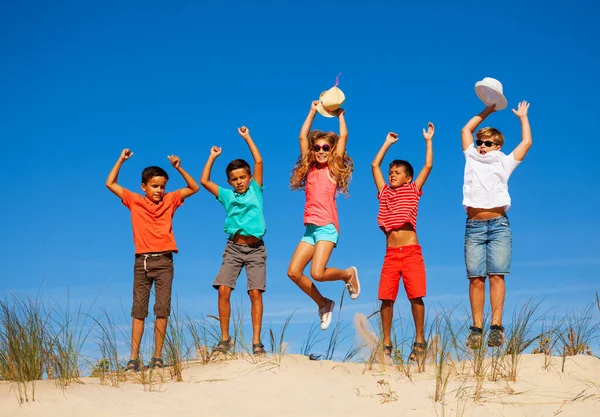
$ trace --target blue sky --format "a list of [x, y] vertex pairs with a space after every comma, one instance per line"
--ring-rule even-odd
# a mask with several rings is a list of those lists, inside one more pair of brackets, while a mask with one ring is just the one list
[[[598, 285], [600, 223], [594, 211], [600, 204], [600, 188], [596, 173], [595, 143], [599, 125], [597, 110], [599, 60], [597, 22], [600, 7], [593, 1], [549, 2], [423, 2], [401, 6], [398, 2], [263, 2], [255, 4], [228, 2], [51, 2], [19, 1], [0, 4], [0, 132], [5, 170], [3, 262], [0, 290], [34, 294], [41, 288], [58, 300], [70, 299], [103, 308], [126, 317], [131, 301], [133, 246], [129, 212], [104, 186], [105, 177], [125, 146], [136, 153], [122, 168], [119, 184], [139, 192], [141, 170], [147, 165], [161, 165], [172, 175], [167, 188], [174, 190], [185, 185], [165, 156], [180, 155], [183, 167], [198, 179], [212, 144], [224, 147], [214, 167], [213, 180], [225, 186], [224, 166], [233, 158], [252, 158], [235, 128], [246, 124], [264, 157], [265, 213], [267, 223], [268, 291], [265, 295], [265, 322], [278, 323], [296, 309], [289, 334], [300, 340], [317, 317], [315, 305], [286, 277], [287, 264], [303, 232], [302, 218], [304, 194], [288, 190], [289, 173], [298, 155], [297, 135], [311, 101], [333, 84], [339, 71], [350, 135], [347, 150], [356, 163], [349, 198], [338, 198], [341, 237], [329, 265], [339, 267], [358, 266], [363, 287], [360, 301], [345, 304], [342, 318], [350, 321], [355, 311], [370, 313], [375, 309], [377, 284], [386, 242], [376, 223], [378, 204], [369, 164], [389, 131], [400, 133], [400, 141], [390, 150], [384, 164], [395, 158], [409, 159], [418, 171], [423, 166], [425, 146], [420, 130], [430, 121], [435, 122], [434, 165], [419, 206], [418, 232], [428, 270], [428, 305], [468, 307], [463, 255], [464, 212], [461, 205], [464, 158], [461, 151], [460, 128], [484, 107], [474, 94], [474, 83], [487, 75], [501, 80], [510, 107], [485, 121], [505, 133], [508, 152], [520, 141], [520, 123], [510, 110], [521, 100], [531, 101], [532, 149], [510, 179], [514, 261], [508, 282], [507, 320], [514, 304], [534, 296], [547, 310], [577, 308], [592, 300]], [[176, 258], [174, 292], [180, 308], [194, 315], [216, 314], [216, 293], [210, 285], [218, 270], [225, 241], [223, 208], [206, 190], [201, 190], [178, 211], [173, 222], [180, 253]], [[337, 131], [337, 120], [317, 117], [314, 128]], [[340, 298], [341, 283], [319, 285], [326, 296]], [[401, 290], [399, 308], [408, 313], [408, 305]], [[245, 275], [238, 284], [245, 289]]]

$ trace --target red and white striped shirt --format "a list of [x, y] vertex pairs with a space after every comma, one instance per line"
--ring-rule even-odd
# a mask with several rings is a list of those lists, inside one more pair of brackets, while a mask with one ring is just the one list
[[414, 182], [413, 182], [394, 189], [390, 188], [386, 183], [378, 195], [380, 206], [377, 219], [379, 227], [386, 233], [392, 230], [400, 228], [406, 224], [411, 224], [413, 228], [416, 232], [416, 225], [419, 199], [423, 191], [418, 189]]

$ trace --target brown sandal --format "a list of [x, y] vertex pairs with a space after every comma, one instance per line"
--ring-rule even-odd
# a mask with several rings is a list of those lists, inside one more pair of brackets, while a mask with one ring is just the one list
[[414, 361], [421, 360], [425, 357], [426, 354], [427, 344], [426, 342], [414, 342], [412, 351], [411, 352], [408, 358], [410, 361]]

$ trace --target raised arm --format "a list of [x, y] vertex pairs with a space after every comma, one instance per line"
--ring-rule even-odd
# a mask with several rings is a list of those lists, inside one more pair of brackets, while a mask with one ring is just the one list
[[424, 167], [423, 167], [415, 181], [415, 184], [420, 191], [425, 183], [432, 169], [433, 163], [433, 150], [432, 141], [434, 134], [434, 124], [431, 122], [429, 122], [427, 131], [423, 130], [423, 136], [425, 140], [426, 144], [426, 154]]
[[390, 146], [398, 141], [398, 134], [391, 132], [386, 137], [385, 141], [376, 155], [372, 163], [372, 172], [375, 183], [378, 193], [380, 192], [385, 185], [385, 180], [380, 167], [384, 157], [388, 150]]
[[477, 115], [470, 119], [467, 123], [462, 130], [462, 143], [463, 151], [467, 150], [471, 146], [473, 145], [473, 134], [477, 128], [485, 118], [495, 111], [495, 104], [487, 107]]
[[526, 155], [532, 144], [532, 137], [531, 130], [528, 118], [528, 110], [530, 103], [523, 101], [518, 104], [518, 109], [516, 110], [512, 109], [513, 113], [520, 119], [521, 126], [522, 138], [521, 143], [513, 150], [513, 154], [514, 158], [518, 161], [522, 161]]
[[130, 158], [134, 154], [128, 149], [123, 149], [117, 161], [114, 166], [110, 172], [106, 181], [106, 187], [118, 197], [121, 199], [123, 198], [123, 187], [117, 183], [119, 173], [123, 162]]
[[168, 158], [172, 165], [180, 174], [184, 179], [186, 183], [187, 187], [180, 189], [181, 199], [184, 200], [194, 194], [198, 192], [200, 188], [196, 181], [181, 167], [181, 163], [180, 158], [174, 155], [170, 155]]
[[249, 130], [246, 126], [241, 126], [238, 130], [239, 135], [245, 140], [249, 148], [251, 153], [254, 160], [254, 170], [253, 177], [257, 184], [262, 187], [263, 183], [263, 160], [261, 155], [257, 147], [251, 137]]
[[310, 132], [314, 118], [317, 112], [316, 107], [319, 102], [320, 101], [316, 100], [311, 103], [311, 107], [307, 116], [301, 128], [300, 135], [299, 135], [301, 156], [303, 159], [309, 149], [308, 136]]
[[204, 167], [200, 181], [202, 186], [210, 192], [216, 197], [218, 197], [218, 185], [210, 180], [211, 171], [215, 160], [222, 152], [222, 148], [214, 146], [212, 146], [208, 159]]
[[339, 121], [339, 131], [340, 129], [338, 144], [337, 142], [336, 151], [337, 155], [343, 158], [344, 154], [346, 150], [346, 146], [348, 137], [348, 131], [346, 122], [345, 117], [345, 112], [343, 108], [339, 108], [337, 114]]

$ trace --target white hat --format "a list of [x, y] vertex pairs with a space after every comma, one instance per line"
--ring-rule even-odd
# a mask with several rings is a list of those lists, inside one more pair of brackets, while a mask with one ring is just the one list
[[504, 110], [507, 106], [507, 101], [503, 94], [503, 88], [501, 83], [493, 78], [487, 77], [482, 80], [477, 82], [475, 85], [475, 90], [478, 97], [488, 106], [496, 105], [494, 110]]
[[343, 92], [336, 85], [328, 90], [321, 93], [319, 98], [319, 102], [316, 107], [317, 111], [322, 115], [329, 118], [336, 116], [338, 110], [345, 101], [345, 96]]

